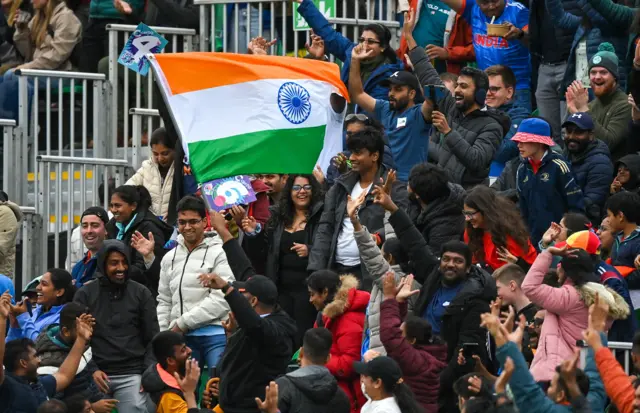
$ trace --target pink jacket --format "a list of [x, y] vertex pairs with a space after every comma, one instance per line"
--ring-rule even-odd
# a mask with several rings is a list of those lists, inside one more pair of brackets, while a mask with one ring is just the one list
[[537, 257], [526, 276], [521, 289], [531, 301], [541, 308], [546, 310], [546, 315], [542, 328], [538, 348], [532, 363], [530, 371], [536, 381], [551, 381], [554, 375], [556, 367], [563, 361], [573, 355], [577, 340], [582, 339], [582, 331], [586, 329], [588, 324], [588, 309], [572, 282], [568, 277], [563, 286], [559, 288], [543, 285], [544, 278], [552, 262], [553, 256], [545, 250]]

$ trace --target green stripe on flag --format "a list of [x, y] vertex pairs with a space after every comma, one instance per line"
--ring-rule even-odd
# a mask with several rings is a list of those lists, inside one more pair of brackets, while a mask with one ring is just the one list
[[197, 179], [201, 183], [224, 177], [251, 174], [277, 173], [282, 174], [311, 174], [315, 166], [324, 144], [326, 125], [315, 127], [260, 131], [213, 140], [194, 142], [188, 144], [190, 164], [193, 172]]

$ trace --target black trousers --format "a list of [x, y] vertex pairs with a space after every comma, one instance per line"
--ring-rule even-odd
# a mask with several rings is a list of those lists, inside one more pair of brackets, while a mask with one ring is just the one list
[[306, 331], [313, 327], [318, 312], [315, 308], [309, 301], [308, 289], [304, 288], [294, 290], [290, 290], [279, 287], [279, 303], [283, 310], [295, 320], [297, 331], [294, 351], [302, 346], [303, 338]]

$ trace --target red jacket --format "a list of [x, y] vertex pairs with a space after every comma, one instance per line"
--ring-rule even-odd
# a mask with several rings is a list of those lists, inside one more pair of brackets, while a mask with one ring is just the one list
[[436, 413], [438, 409], [438, 396], [440, 376], [440, 372], [446, 367], [447, 349], [446, 345], [424, 345], [414, 347], [404, 338], [400, 327], [407, 313], [407, 302], [400, 304], [394, 299], [385, 299], [381, 304], [380, 337], [388, 356], [395, 360], [401, 367], [403, 374], [403, 379], [412, 390], [418, 400], [424, 408], [426, 413]]
[[[448, 43], [445, 48], [449, 54], [449, 58], [446, 63], [447, 67], [447, 72], [459, 74], [465, 63], [475, 61], [475, 53], [473, 45], [473, 39], [470, 25], [458, 14], [456, 14], [455, 21], [451, 31]], [[400, 59], [404, 61], [404, 55], [408, 53], [408, 47], [404, 34], [401, 38], [400, 47], [397, 52]], [[418, 0], [411, 0], [410, 5], [410, 9], [417, 10]], [[427, 45], [418, 45], [425, 47]]]
[[[498, 254], [498, 249], [494, 244], [489, 231], [485, 231], [483, 236], [484, 258], [481, 263], [479, 258], [474, 253], [473, 262], [474, 264], [479, 263], [489, 266], [493, 272], [494, 271], [508, 263], [500, 260]], [[538, 254], [531, 244], [530, 240], [528, 240], [528, 251], [525, 253], [519, 244], [511, 237], [507, 236], [506, 243], [506, 247], [508, 251], [519, 259], [524, 260], [527, 264], [532, 265]], [[464, 241], [467, 245], [469, 242], [469, 238], [467, 230], [465, 228], [464, 237]]]
[[361, 345], [364, 328], [365, 314], [371, 295], [367, 292], [357, 290], [358, 282], [354, 276], [346, 275], [341, 277], [342, 284], [335, 296], [333, 301], [324, 308], [322, 314], [322, 321], [325, 327], [331, 331], [333, 338], [333, 342], [330, 352], [330, 360], [326, 366], [337, 380], [339, 385], [349, 398], [351, 403], [351, 413], [358, 413], [366, 401], [361, 389], [359, 375], [353, 370], [353, 363], [361, 360]]

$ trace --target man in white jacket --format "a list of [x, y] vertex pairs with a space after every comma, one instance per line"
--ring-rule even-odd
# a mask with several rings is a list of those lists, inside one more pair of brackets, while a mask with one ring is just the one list
[[202, 367], [206, 364], [209, 369], [214, 368], [223, 352], [226, 344], [226, 334], [221, 322], [228, 317], [230, 310], [221, 291], [203, 288], [198, 279], [199, 274], [215, 273], [228, 282], [234, 281], [234, 276], [228, 264], [226, 255], [222, 248], [222, 240], [216, 235], [212, 237], [205, 236], [206, 218], [206, 208], [203, 200], [193, 196], [185, 196], [177, 205], [177, 221], [179, 234], [176, 248], [165, 255], [161, 264], [157, 312], [160, 330], [168, 330], [185, 334], [187, 344], [192, 350], [192, 355]]

